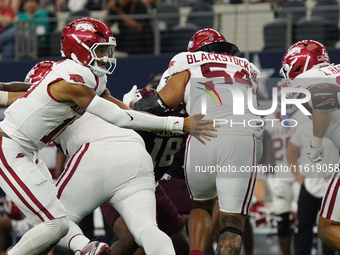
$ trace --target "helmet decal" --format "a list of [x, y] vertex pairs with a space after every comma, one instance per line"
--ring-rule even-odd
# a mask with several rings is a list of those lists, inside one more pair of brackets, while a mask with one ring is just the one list
[[96, 32], [96, 30], [92, 24], [86, 23], [88, 24], [83, 23], [81, 24], [76, 24], [75, 30], [85, 31], [89, 31]]
[[294, 56], [295, 54], [300, 53], [301, 53], [301, 48], [299, 47], [295, 47], [293, 48], [287, 52], [286, 58], [287, 57]]

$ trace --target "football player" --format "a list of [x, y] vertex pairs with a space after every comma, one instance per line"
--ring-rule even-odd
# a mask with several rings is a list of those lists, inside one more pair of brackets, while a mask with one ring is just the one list
[[[267, 177], [267, 181], [271, 190], [272, 198], [271, 211], [278, 216], [277, 228], [278, 232], [279, 244], [283, 255], [291, 255], [291, 237], [290, 214], [293, 209], [292, 204], [296, 203], [299, 186], [295, 181], [293, 173], [289, 172], [280, 171], [272, 173], [274, 174]], [[310, 120], [294, 105], [288, 105], [286, 111], [286, 115], [281, 115], [281, 108], [279, 103], [275, 112], [269, 115], [265, 116], [264, 120], [268, 120], [265, 128], [267, 133], [270, 135], [274, 152], [275, 162], [275, 167], [288, 167], [288, 164], [286, 156], [286, 149], [290, 138], [295, 131], [297, 126], [301, 125]], [[280, 99], [282, 86], [286, 86], [282, 80], [278, 84], [278, 99]], [[279, 120], [277, 121], [271, 121], [273, 120]]]
[[[158, 229], [155, 220], [155, 215], [149, 212], [153, 205], [153, 196], [150, 197], [147, 187], [154, 187], [154, 181], [150, 183], [146, 178], [148, 170], [153, 168], [145, 149], [140, 148], [141, 139], [134, 131], [115, 127], [95, 116], [86, 113], [67, 128], [54, 142], [70, 158], [63, 173], [57, 181], [58, 197], [64, 204], [70, 219], [77, 224], [84, 216], [93, 211], [104, 201], [108, 201], [102, 207], [109, 224], [113, 228], [115, 222], [120, 215], [113, 207], [121, 212], [120, 208], [123, 207], [124, 212], [128, 211], [127, 216], [123, 212], [122, 217], [127, 223], [119, 226], [119, 231], [117, 235], [124, 238], [113, 246], [112, 251], [116, 254], [127, 254], [125, 252], [137, 247], [131, 244], [131, 239], [125, 237], [126, 233], [123, 228], [127, 225], [130, 230], [128, 237], [132, 236], [132, 241], [136, 240], [137, 244], [143, 247], [151, 254], [157, 254], [162, 250], [151, 250], [156, 248], [150, 246], [150, 240], [137, 240], [137, 237], [141, 238], [143, 234], [159, 243], [163, 233], [157, 233]], [[158, 226], [174, 239], [178, 254], [188, 252], [188, 243], [184, 226], [184, 222], [173, 205], [160, 186], [156, 189], [158, 220]], [[90, 241], [77, 229], [72, 229], [58, 244], [76, 252]], [[26, 80], [32, 83], [39, 81], [39, 77], [44, 77], [54, 63], [45, 61], [37, 64], [29, 73]], [[80, 205], [76, 202], [87, 193], [88, 202]], [[91, 187], [104, 185], [105, 189], [101, 190], [96, 189], [97, 195], [91, 197], [94, 191]], [[135, 148], [136, 152], [132, 153], [126, 149], [122, 150], [124, 146]], [[113, 200], [113, 196], [119, 196], [123, 206]], [[142, 158], [139, 163], [135, 162], [138, 151]], [[178, 147], [170, 152], [174, 153], [182, 147], [179, 142]], [[103, 164], [103, 158], [109, 159], [110, 164]], [[185, 137], [185, 134], [173, 134], [177, 137]], [[78, 155], [82, 146], [88, 147]], [[171, 133], [166, 133], [165, 139], [167, 140]], [[149, 227], [144, 234], [138, 233]], [[123, 165], [125, 169], [121, 174], [120, 170]], [[94, 164], [88, 164], [89, 161], [98, 163]], [[136, 165], [141, 167], [136, 172]], [[77, 183], [84, 184], [81, 188]], [[149, 226], [152, 221], [155, 226]], [[152, 92], [145, 90], [145, 94]], [[142, 207], [147, 204], [147, 209]], [[132, 223], [137, 225], [132, 228]], [[142, 195], [139, 189], [143, 190]], [[123, 199], [127, 192], [127, 197]], [[120, 219], [118, 223], [124, 221]], [[98, 241], [93, 244], [98, 245]], [[113, 144], [117, 144], [117, 148]], [[119, 179], [115, 182], [111, 181]]]
[[[289, 165], [306, 167], [307, 166], [311, 169], [314, 167], [316, 171], [312, 174], [312, 170], [308, 173], [304, 173], [297, 175], [298, 180], [301, 185], [298, 201], [297, 220], [297, 226], [298, 230], [294, 237], [294, 255], [310, 254], [312, 250], [314, 237], [313, 230], [317, 217], [316, 217], [321, 207], [322, 200], [327, 188], [327, 182], [331, 175], [328, 171], [319, 171], [316, 169], [322, 169], [326, 165], [336, 166], [339, 158], [339, 151], [331, 141], [327, 137], [322, 141], [325, 149], [325, 156], [322, 161], [315, 163], [310, 162], [307, 156], [310, 146], [310, 139], [312, 135], [313, 126], [311, 121], [307, 122], [298, 126], [295, 133], [292, 135], [287, 148], [287, 160]], [[322, 254], [327, 255], [332, 255], [336, 252], [324, 244], [322, 246]], [[292, 173], [299, 173], [302, 168], [298, 168], [298, 171]]]
[[[330, 84], [331, 85], [339, 86], [340, 69], [340, 65], [331, 65], [326, 47], [322, 44], [316, 41], [310, 40], [304, 40], [291, 45], [282, 58], [280, 74], [285, 77], [289, 86], [310, 89], [318, 85]], [[340, 206], [338, 189], [340, 184], [339, 175], [339, 169], [335, 166], [333, 169], [329, 168], [329, 172], [333, 174], [328, 184], [327, 190], [323, 198], [318, 223], [318, 232], [319, 236], [324, 243], [335, 250], [340, 250], [340, 244], [338, 240], [340, 239]], [[312, 108], [313, 122], [313, 137], [311, 140], [311, 147], [307, 157], [313, 162], [317, 162], [323, 159], [323, 137], [327, 136], [339, 150], [340, 148], [339, 130], [340, 111], [320, 111]], [[334, 104], [328, 104], [331, 106], [338, 103], [337, 98], [330, 98]]]
[[[4, 191], [15, 203], [35, 227], [28, 231], [9, 252], [10, 255], [21, 254], [27, 255], [47, 252], [65, 235], [78, 227], [68, 219], [65, 207], [55, 195], [56, 190], [45, 164], [39, 158], [39, 150], [48, 144], [62, 133], [65, 128], [86, 112], [96, 115], [108, 122], [123, 127], [152, 130], [186, 131], [198, 131], [198, 139], [203, 140], [200, 136], [205, 133], [209, 135], [209, 131], [203, 130], [199, 125], [211, 130], [215, 130], [212, 126], [213, 121], [199, 121], [197, 127], [194, 118], [188, 119], [169, 117], [163, 118], [144, 114], [129, 110], [122, 110], [117, 104], [128, 109], [122, 103], [112, 97], [106, 87], [106, 75], [113, 72], [116, 60], [114, 54], [116, 43], [111, 31], [107, 25], [97, 19], [87, 18], [83, 18], [70, 22], [62, 31], [61, 48], [62, 56], [67, 59], [55, 64], [47, 74], [18, 100], [6, 109], [4, 121], [0, 122], [1, 172], [0, 185]], [[106, 244], [98, 243], [89, 243], [83, 251], [93, 250], [93, 254], [110, 254], [110, 249]], [[156, 243], [163, 249], [172, 251], [173, 247], [165, 240], [164, 243]], [[197, 115], [196, 120], [200, 119], [203, 115]], [[7, 102], [6, 93], [3, 99]]]
[[[189, 214], [191, 201], [186, 199], [189, 195], [185, 184], [184, 177], [182, 182], [176, 182], [176, 187], [173, 187], [177, 192], [178, 197], [174, 200], [168, 197], [170, 188], [167, 184], [167, 195], [163, 190], [160, 179], [166, 173], [173, 171], [183, 171], [182, 166], [184, 162], [184, 152], [187, 135], [178, 133], [174, 134], [170, 132], [146, 131], [138, 131], [145, 143], [146, 149], [152, 158], [154, 166], [155, 180], [160, 182], [156, 189], [156, 198], [157, 222], [160, 229], [170, 236], [173, 242], [176, 253], [185, 255], [189, 253], [188, 237], [187, 237], [184, 225], [184, 221], [178, 213], [178, 208], [183, 214], [183, 207], [188, 208], [184, 213]], [[113, 207], [109, 206], [105, 203], [101, 207], [104, 215], [109, 225], [117, 235], [118, 241], [114, 243], [111, 249], [114, 254], [131, 254], [138, 248], [128, 230], [124, 221]], [[139, 99], [145, 99], [150, 97], [156, 93], [154, 89], [150, 90], [146, 87], [136, 91], [136, 97]], [[180, 116], [184, 117], [188, 116], [183, 106], [171, 110], [164, 114], [164, 116]], [[164, 86], [167, 72], [166, 71], [161, 80], [160, 85], [156, 88]], [[182, 206], [177, 207], [179, 200]]]
[[[70, 157], [63, 172], [57, 182], [58, 192], [57, 196], [64, 205], [68, 213], [68, 217], [74, 222], [78, 223], [84, 216], [93, 211], [105, 201], [117, 210], [122, 217], [138, 245], [144, 248], [147, 254], [175, 254], [170, 238], [163, 232], [158, 229], [156, 221], [155, 180], [154, 180], [152, 159], [145, 149], [144, 143], [141, 137], [132, 130], [115, 127], [91, 114], [86, 113], [69, 127], [54, 141], [60, 144], [63, 151]], [[71, 231], [58, 243], [75, 251], [89, 242], [79, 231]], [[80, 199], [86, 197], [86, 202]]]
[[[181, 140], [173, 136], [167, 139], [163, 133], [163, 152], [154, 156], [158, 156], [158, 168], [160, 169], [155, 171], [156, 175], [156, 179], [159, 178], [159, 183], [178, 210], [179, 214], [187, 220], [191, 210], [191, 202], [185, 179], [184, 166], [184, 158], [186, 145], [185, 144], [187, 137], [182, 135]], [[155, 139], [159, 138], [157, 132], [154, 132], [154, 137], [143, 130], [141, 134], [146, 144], [149, 153], [153, 151], [153, 146]], [[183, 104], [180, 104], [179, 106], [173, 109], [169, 109], [165, 116], [168, 114], [171, 116], [188, 116]], [[156, 88], [158, 93], [163, 88], [170, 77], [169, 71], [167, 69], [161, 76], [159, 84]], [[178, 151], [175, 152], [168, 144], [171, 141], [178, 141], [176, 147]], [[161, 163], [168, 158], [170, 157], [171, 161], [171, 164], [167, 164]], [[169, 155], [168, 157], [169, 152], [173, 153], [173, 158]], [[158, 170], [163, 169], [162, 172]]]
[[[216, 254], [239, 254], [241, 249], [245, 219], [248, 213], [256, 179], [256, 173], [250, 171], [241, 175], [239, 171], [243, 165], [250, 167], [257, 164], [256, 153], [256, 130], [248, 126], [227, 124], [218, 129], [219, 138], [209, 142], [206, 146], [201, 146], [198, 141], [189, 136], [186, 149], [185, 166], [187, 181], [193, 201], [193, 208], [190, 214], [189, 225], [190, 255], [203, 255], [212, 235], [212, 212], [216, 198], [219, 198], [220, 234]], [[246, 59], [238, 57], [239, 51], [236, 45], [227, 42], [223, 35], [214, 29], [207, 28], [198, 31], [194, 34], [188, 45], [188, 52], [182, 52], [173, 57], [169, 65], [170, 77], [165, 86], [155, 95], [149, 99], [129, 103], [136, 109], [139, 109], [160, 115], [184, 102], [189, 115], [199, 112], [203, 109], [207, 109], [207, 117], [226, 121], [246, 123], [250, 120], [258, 120], [245, 105], [245, 114], [241, 116], [233, 116], [232, 93], [236, 90], [247, 97], [248, 87], [251, 91], [251, 97], [256, 101], [256, 95], [259, 70]], [[217, 165], [224, 167], [233, 167], [238, 174], [204, 171], [208, 167]], [[195, 171], [202, 165], [203, 171]], [[212, 98], [204, 98], [206, 94]]]

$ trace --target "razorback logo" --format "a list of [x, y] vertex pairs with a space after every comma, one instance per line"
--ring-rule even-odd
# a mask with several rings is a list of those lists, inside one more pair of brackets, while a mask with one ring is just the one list
[[77, 24], [75, 30], [86, 31], [96, 32], [96, 30], [92, 24], [88, 23], [79, 23], [81, 24]]
[[169, 65], [169, 69], [171, 66], [174, 66], [175, 61], [171, 61]]
[[85, 83], [85, 82], [82, 76], [75, 74], [70, 74], [70, 80], [72, 80], [76, 82], [78, 82]]
[[301, 48], [299, 47], [295, 47], [291, 49], [290, 49], [287, 54], [286, 56], [287, 58], [291, 56], [294, 56], [296, 54], [301, 53]]

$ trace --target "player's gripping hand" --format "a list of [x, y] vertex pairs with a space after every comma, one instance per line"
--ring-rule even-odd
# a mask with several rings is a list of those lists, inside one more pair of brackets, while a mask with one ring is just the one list
[[136, 101], [137, 99], [136, 93], [137, 91], [137, 85], [134, 85], [130, 91], [123, 96], [123, 101], [126, 105], [130, 106], [130, 102], [132, 101]]
[[307, 155], [310, 160], [311, 161], [315, 163], [315, 162], [319, 162], [323, 160], [324, 156], [324, 149], [322, 145], [320, 146], [314, 147], [313, 148], [311, 144], [310, 149], [308, 154], [307, 152]]
[[214, 138], [217, 137], [217, 134], [212, 132], [216, 132], [218, 127], [220, 127], [220, 125], [215, 122], [213, 121], [215, 120], [203, 120], [204, 115], [202, 114], [196, 114], [191, 116], [184, 119], [184, 122], [183, 131], [197, 138], [201, 143], [206, 144], [204, 140], [203, 139], [210, 141], [210, 138]]

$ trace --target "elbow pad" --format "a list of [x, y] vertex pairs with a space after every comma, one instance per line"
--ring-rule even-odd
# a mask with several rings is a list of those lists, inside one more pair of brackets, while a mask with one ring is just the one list
[[166, 105], [160, 96], [159, 96], [157, 92], [156, 94], [149, 98], [143, 99], [141, 99], [136, 102], [135, 101], [134, 109], [138, 111], [143, 111], [154, 114], [160, 116], [164, 115], [165, 112], [169, 111], [170, 108]]

